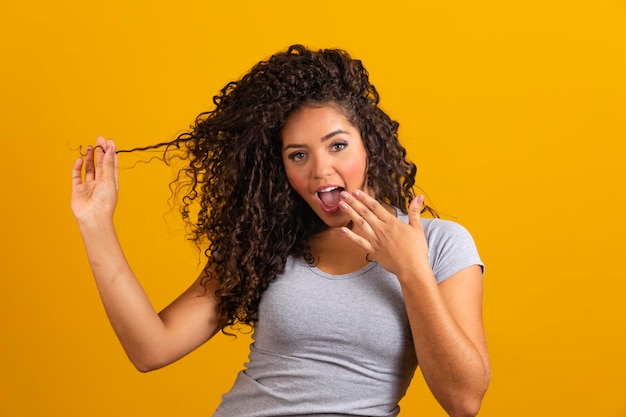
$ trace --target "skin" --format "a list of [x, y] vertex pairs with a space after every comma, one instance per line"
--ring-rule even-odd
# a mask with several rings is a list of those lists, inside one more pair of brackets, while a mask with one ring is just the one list
[[[476, 415], [490, 379], [489, 363], [482, 320], [482, 272], [478, 266], [466, 268], [437, 285], [427, 258], [427, 244], [419, 219], [424, 197], [417, 197], [409, 206], [409, 225], [397, 219], [392, 208], [381, 205], [368, 195], [365, 186], [367, 157], [360, 134], [336, 105], [301, 108], [290, 116], [282, 132], [284, 165], [290, 184], [330, 228], [309, 241], [313, 255], [320, 258], [319, 268], [334, 275], [355, 271], [367, 263], [366, 255], [397, 276], [402, 288], [417, 355], [424, 378], [438, 401], [451, 416]], [[114, 141], [97, 138], [96, 147], [88, 149], [85, 159], [79, 158], [73, 166], [71, 206], [84, 241], [88, 258], [101, 298], [110, 321], [131, 362], [142, 372], [159, 368], [177, 360], [209, 340], [220, 328], [216, 301], [211, 288], [207, 292], [200, 284], [202, 275], [182, 294], [160, 313], [155, 311], [125, 258], [114, 228], [113, 216], [118, 194], [117, 160]], [[330, 185], [339, 186], [345, 190], [337, 207], [330, 209], [321, 207], [317, 191]]]
[[304, 107], [290, 115], [282, 130], [282, 143], [283, 147], [282, 158], [288, 180], [293, 189], [300, 195], [326, 224], [332, 227], [346, 226], [350, 220], [349, 216], [336, 208], [334, 212], [323, 204], [317, 195], [317, 191], [332, 186], [337, 186], [349, 191], [364, 188], [367, 163], [367, 155], [359, 130], [349, 123], [341, 110], [333, 106]]
[[289, 183], [330, 228], [324, 232], [316, 236], [309, 242], [312, 253], [319, 261], [318, 267], [328, 273], [339, 274], [353, 271], [368, 263], [359, 248], [353, 245], [345, 246], [345, 240], [341, 238], [338, 227], [347, 226], [352, 227], [349, 215], [337, 206], [336, 211], [329, 213], [319, 199], [316, 191], [332, 186], [338, 186], [348, 191], [364, 189], [367, 165], [367, 156], [360, 133], [346, 118], [339, 108], [334, 106], [303, 107], [290, 116], [282, 131], [283, 150], [282, 157]]
[[[479, 266], [468, 267], [450, 277], [438, 286], [428, 260], [428, 249], [420, 218], [423, 196], [418, 197], [409, 205], [409, 224], [404, 223], [396, 217], [395, 211], [378, 203], [362, 189], [365, 182], [367, 158], [360, 133], [336, 106], [306, 107], [293, 114], [283, 130], [283, 159], [289, 183], [331, 228], [317, 236], [311, 243], [312, 254], [320, 259], [319, 268], [329, 273], [340, 274], [356, 270], [367, 262], [364, 255], [368, 254], [384, 268], [397, 276], [402, 288], [417, 355], [423, 375], [431, 390], [446, 411], [453, 416], [477, 415], [490, 378], [490, 368], [482, 319], [482, 272]], [[330, 214], [321, 209], [315, 191], [329, 184], [336, 184], [344, 188], [338, 212]]]
[[409, 208], [409, 225], [401, 222], [376, 201], [363, 192], [357, 190], [352, 193], [344, 193], [342, 208], [360, 228], [358, 233], [344, 226], [340, 231], [352, 242], [373, 257], [382, 267], [395, 274], [400, 282], [408, 315], [420, 368], [429, 387], [443, 408], [452, 416], [473, 416], [477, 414], [490, 380], [490, 367], [482, 319], [482, 272], [478, 265], [465, 268], [437, 285], [427, 257], [427, 246], [420, 220], [420, 212], [423, 202], [423, 196], [414, 199]]
[[95, 149], [88, 148], [85, 159], [79, 159], [75, 162], [72, 173], [72, 190], [71, 207], [79, 226], [95, 281], [108, 317], [128, 357], [138, 370], [145, 372], [159, 368], [177, 360], [205, 342], [219, 330], [217, 302], [211, 290], [205, 292], [200, 283], [201, 276], [182, 294], [158, 315], [133, 273], [125, 257], [116, 234], [113, 222], [113, 214], [117, 199], [117, 163], [114, 141], [97, 138]]

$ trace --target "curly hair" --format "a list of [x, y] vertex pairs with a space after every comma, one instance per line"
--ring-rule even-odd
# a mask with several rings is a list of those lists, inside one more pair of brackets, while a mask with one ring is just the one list
[[[365, 184], [379, 202], [395, 206], [405, 213], [413, 194], [416, 166], [406, 159], [406, 152], [398, 140], [398, 124], [379, 108], [379, 95], [360, 60], [352, 59], [346, 51], [335, 49], [313, 51], [301, 45], [295, 45], [258, 63], [238, 81], [228, 83], [213, 99], [216, 109], [199, 115], [191, 129], [173, 141], [155, 146], [167, 146], [166, 153], [176, 147], [188, 163], [180, 172], [175, 182], [178, 191], [185, 189], [181, 209], [184, 220], [190, 225], [190, 238], [203, 248], [208, 258], [203, 285], [214, 279], [219, 281], [218, 297], [222, 331], [237, 323], [252, 325], [257, 321], [258, 306], [263, 292], [284, 267], [289, 256], [302, 257], [310, 264], [316, 264], [308, 244], [309, 238], [327, 227], [288, 183], [281, 155], [281, 130], [290, 114], [303, 106], [329, 104], [338, 105], [350, 123], [360, 130], [368, 158]], [[198, 204], [197, 219], [193, 220], [190, 214], [193, 204]]]

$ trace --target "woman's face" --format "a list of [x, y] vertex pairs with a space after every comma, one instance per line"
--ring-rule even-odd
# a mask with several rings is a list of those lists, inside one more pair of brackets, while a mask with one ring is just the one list
[[339, 209], [340, 192], [344, 190], [349, 192], [356, 189], [365, 190], [365, 182], [367, 166], [367, 155], [359, 130], [349, 122], [343, 112], [336, 105], [325, 105], [321, 106], [306, 106], [292, 113], [287, 120], [282, 130], [282, 158], [289, 183], [323, 221], [330, 227], [346, 226], [351, 219]]

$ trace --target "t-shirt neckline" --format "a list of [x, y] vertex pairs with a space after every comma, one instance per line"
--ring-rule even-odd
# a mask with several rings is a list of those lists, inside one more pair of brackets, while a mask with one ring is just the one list
[[378, 266], [378, 263], [374, 261], [370, 262], [357, 270], [348, 273], [342, 274], [331, 274], [323, 271], [316, 266], [312, 266], [308, 264], [303, 259], [301, 260], [307, 267], [312, 273], [326, 279], [333, 280], [343, 280], [356, 278], [369, 272], [374, 268]]

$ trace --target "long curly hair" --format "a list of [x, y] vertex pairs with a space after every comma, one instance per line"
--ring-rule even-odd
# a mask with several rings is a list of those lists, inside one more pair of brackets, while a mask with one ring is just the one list
[[[303, 106], [333, 104], [341, 108], [349, 122], [359, 129], [367, 152], [366, 185], [378, 201], [394, 206], [405, 213], [413, 194], [416, 166], [406, 159], [406, 152], [398, 140], [398, 124], [379, 108], [379, 95], [360, 60], [352, 59], [347, 52], [339, 49], [310, 50], [301, 45], [294, 45], [258, 63], [238, 81], [228, 83], [213, 99], [215, 109], [199, 115], [190, 130], [171, 142], [155, 145], [167, 147], [165, 154], [175, 149], [188, 164], [181, 170], [175, 183], [178, 191], [185, 190], [181, 203], [182, 216], [190, 226], [190, 238], [203, 248], [208, 258], [203, 285], [214, 279], [219, 282], [218, 297], [222, 331], [237, 323], [252, 325], [258, 320], [258, 308], [262, 293], [283, 269], [289, 256], [302, 257], [311, 264], [315, 263], [308, 244], [309, 238], [327, 227], [288, 183], [281, 155], [281, 130], [290, 114]], [[196, 211], [197, 217], [189, 214]]]

